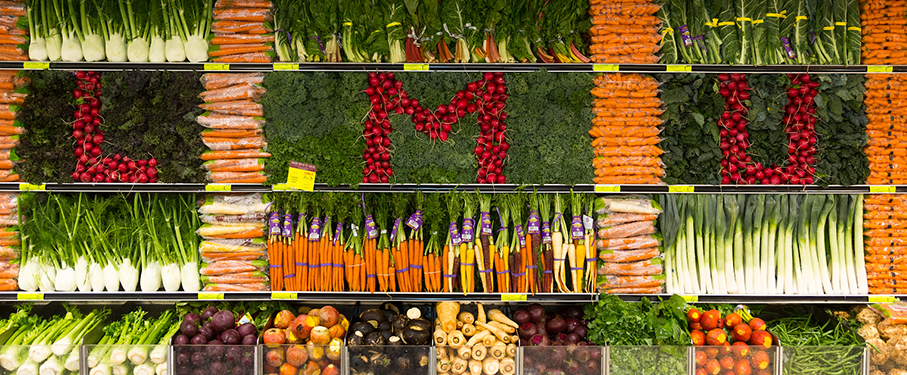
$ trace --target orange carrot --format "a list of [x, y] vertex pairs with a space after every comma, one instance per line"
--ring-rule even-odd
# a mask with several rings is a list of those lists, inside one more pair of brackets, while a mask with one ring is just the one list
[[[214, 8], [214, 20], [250, 21], [261, 22], [269, 21], [273, 19], [270, 9], [264, 8]], [[221, 43], [213, 43], [217, 45]]]
[[266, 52], [252, 52], [248, 53], [243, 53], [226, 55], [214, 58], [212, 61], [222, 63], [271, 63], [273, 60], [270, 53]]
[[210, 57], [219, 57], [231, 55], [242, 54], [257, 52], [263, 52], [271, 50], [274, 48], [262, 43], [258, 44], [248, 44], [222, 45], [212, 46], [208, 53]]
[[273, 43], [275, 37], [272, 35], [239, 34], [216, 34], [209, 42], [213, 45], [223, 45], [246, 44]]

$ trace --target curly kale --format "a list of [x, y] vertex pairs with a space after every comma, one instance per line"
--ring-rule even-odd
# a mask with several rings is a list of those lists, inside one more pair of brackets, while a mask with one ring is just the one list
[[681, 75], [673, 74], [657, 75], [658, 81], [663, 82], [660, 97], [665, 105], [665, 111], [661, 116], [664, 128], [662, 134], [663, 140], [659, 145], [665, 152], [662, 156], [666, 173], [664, 182], [670, 184], [719, 184], [720, 161], [722, 154], [719, 148], [719, 132], [717, 121], [724, 108], [724, 101], [713, 86], [717, 85], [716, 75], [692, 74]]
[[20, 139], [20, 144], [15, 150], [17, 155], [27, 161], [17, 165], [15, 169], [23, 180], [36, 183], [47, 182], [63, 183], [71, 181], [77, 160], [74, 155], [75, 143], [71, 136], [73, 128], [67, 123], [72, 121], [74, 110], [72, 92], [77, 86], [76, 79], [72, 72], [56, 71], [27, 71], [27, 75], [31, 81], [28, 87], [29, 94], [17, 119], [24, 124], [25, 133]]
[[205, 111], [197, 107], [202, 101], [198, 96], [204, 89], [199, 80], [201, 75], [193, 72], [107, 72], [102, 75], [103, 90], [101, 116], [105, 119], [102, 128], [106, 141], [103, 147], [105, 155], [120, 154], [136, 159], [157, 158], [160, 182], [170, 183], [183, 182], [205, 182], [205, 172], [199, 155], [208, 149], [202, 142], [200, 134], [205, 128], [195, 122], [195, 117]]

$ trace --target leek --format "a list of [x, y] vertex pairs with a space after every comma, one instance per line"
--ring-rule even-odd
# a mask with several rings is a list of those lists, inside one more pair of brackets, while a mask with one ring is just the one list
[[[728, 293], [734, 294], [740, 292], [736, 281], [734, 267], [734, 254], [735, 244], [739, 244], [742, 239], [742, 234], [738, 218], [740, 205], [735, 196], [729, 195], [724, 195], [724, 206], [726, 210], [728, 219], [728, 224], [725, 239], [725, 245], [723, 253], [724, 265], [724, 275]], [[737, 239], [737, 233], [740, 233], [740, 239]]]
[[754, 211], [753, 205], [756, 201], [752, 198], [748, 198], [744, 195], [738, 195], [739, 206], [744, 207], [743, 220], [738, 219], [734, 237], [734, 278], [738, 289], [737, 293], [745, 294], [749, 292], [752, 286], [746, 284], [745, 263], [746, 254], [752, 252], [752, 242], [751, 238], [752, 232], [752, 223]]
[[854, 220], [853, 226], [854, 234], [854, 252], [856, 264], [856, 273], [858, 289], [858, 294], [868, 294], [869, 290], [865, 266], [863, 236], [863, 195], [855, 195], [856, 206], [852, 213]]

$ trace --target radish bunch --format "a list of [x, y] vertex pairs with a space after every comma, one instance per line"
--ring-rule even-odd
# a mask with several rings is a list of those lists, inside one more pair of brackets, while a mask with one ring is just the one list
[[785, 107], [786, 115], [783, 120], [789, 141], [788, 148], [788, 164], [783, 170], [780, 177], [780, 182], [789, 182], [793, 184], [813, 184], [814, 180], [817, 145], [817, 134], [815, 128], [816, 119], [815, 112], [817, 108], [814, 100], [818, 93], [819, 83], [812, 80], [809, 74], [798, 75], [790, 74], [791, 83], [787, 91], [788, 103]]
[[746, 129], [747, 121], [746, 117], [748, 110], [742, 103], [750, 98], [748, 83], [744, 74], [718, 74], [720, 85], [719, 94], [724, 98], [726, 103], [725, 110], [718, 120], [720, 140], [719, 146], [724, 157], [720, 162], [721, 166], [722, 184], [736, 183], [741, 184], [754, 184], [765, 178], [765, 173], [760, 163], [753, 163], [752, 158], [746, 154], [746, 149], [750, 146], [748, 133]]
[[155, 159], [147, 160], [131, 160], [118, 154], [111, 157], [102, 157], [101, 145], [104, 141], [104, 133], [100, 129], [102, 121], [100, 114], [101, 78], [99, 73], [79, 71], [75, 73], [78, 81], [78, 88], [73, 91], [73, 95], [77, 109], [74, 115], [73, 131], [72, 135], [76, 140], [76, 146], [74, 154], [78, 161], [72, 176], [74, 180], [89, 183], [102, 183], [122, 182], [137, 183], [156, 182], [158, 178]]
[[507, 114], [504, 110], [508, 96], [502, 72], [494, 73], [486, 72], [480, 80], [468, 84], [466, 89], [456, 93], [449, 104], [440, 104], [433, 110], [423, 107], [418, 100], [409, 98], [400, 81], [396, 80], [394, 73], [369, 73], [368, 84], [365, 93], [369, 96], [371, 107], [364, 125], [363, 135], [366, 141], [367, 148], [363, 156], [366, 165], [363, 171], [362, 183], [387, 183], [393, 174], [393, 170], [390, 164], [390, 151], [391, 141], [388, 137], [393, 129], [388, 118], [393, 114], [403, 114], [410, 115], [416, 131], [426, 134], [433, 140], [447, 141], [453, 125], [466, 115], [478, 112], [478, 122], [481, 132], [475, 152], [478, 159], [479, 168], [477, 182], [482, 183], [505, 183], [506, 179], [502, 173], [503, 161], [509, 148], [504, 135]]

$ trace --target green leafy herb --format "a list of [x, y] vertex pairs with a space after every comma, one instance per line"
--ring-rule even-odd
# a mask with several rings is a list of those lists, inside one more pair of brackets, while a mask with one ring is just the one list
[[667, 74], [656, 76], [663, 84], [663, 91], [660, 96], [666, 107], [661, 117], [664, 125], [663, 140], [660, 145], [665, 152], [661, 157], [665, 165], [666, 176], [663, 180], [669, 184], [719, 184], [721, 151], [718, 146], [719, 142], [719, 132], [717, 121], [724, 108], [724, 100], [713, 87], [717, 83], [715, 75], [690, 74], [686, 75]]

